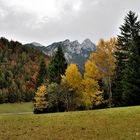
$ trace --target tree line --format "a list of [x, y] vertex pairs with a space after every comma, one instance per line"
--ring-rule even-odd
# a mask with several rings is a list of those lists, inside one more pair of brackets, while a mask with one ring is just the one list
[[[110, 107], [119, 106], [140, 105], [140, 42], [140, 22], [137, 15], [134, 12], [130, 11], [127, 15], [124, 20], [124, 24], [120, 28], [120, 35], [116, 38], [112, 38], [107, 41], [101, 39], [96, 47], [96, 52], [91, 54], [89, 58], [85, 64], [85, 70], [83, 76], [80, 72], [75, 64], [70, 64], [68, 67], [61, 47], [60, 45], [57, 51], [52, 57], [48, 66], [48, 80], [44, 81], [42, 76], [38, 77], [38, 79], [42, 79], [39, 85], [35, 94], [34, 103], [34, 113], [51, 112], [67, 111], [78, 110], [92, 109]], [[42, 73], [46, 66], [43, 66], [44, 68], [40, 65], [40, 71], [42, 68]]]

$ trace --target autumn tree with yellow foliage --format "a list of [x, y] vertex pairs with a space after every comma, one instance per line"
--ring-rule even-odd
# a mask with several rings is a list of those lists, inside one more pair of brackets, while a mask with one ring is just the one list
[[95, 64], [95, 63], [90, 60], [88, 60], [85, 64], [85, 70], [83, 82], [83, 97], [85, 105], [87, 109], [91, 109], [98, 105], [99, 105], [103, 102], [102, 91], [101, 91], [99, 86], [98, 81], [100, 78], [99, 70], [98, 70], [96, 65]]
[[38, 89], [36, 93], [35, 92], [34, 103], [34, 113], [42, 113], [46, 111], [44, 110], [46, 110], [48, 106], [48, 102], [46, 96], [47, 98], [46, 93], [46, 86], [44, 85], [40, 85], [42, 86], [38, 87]]
[[67, 69], [65, 75], [62, 76], [62, 80], [61, 84], [68, 88], [67, 95], [67, 100], [68, 106], [70, 106], [75, 109], [78, 107], [83, 107], [87, 109], [92, 109], [94, 105], [95, 106], [96, 106], [102, 103], [103, 99], [102, 97], [102, 93], [100, 90], [99, 86], [98, 81], [100, 77], [99, 72], [96, 66], [92, 61], [88, 60], [85, 65], [85, 71], [84, 78], [82, 78], [82, 76], [77, 67], [76, 64], [71, 64]]
[[82, 76], [77, 67], [76, 64], [70, 64], [66, 70], [65, 75], [62, 75], [62, 79], [61, 84], [67, 88], [68, 90], [66, 94], [67, 94], [66, 98], [67, 102], [67, 110], [74, 110], [80, 106], [81, 105], [82, 97]]
[[116, 51], [116, 46], [117, 42], [116, 38], [112, 38], [108, 41], [103, 41], [105, 40], [101, 39], [96, 47], [96, 52], [91, 54], [90, 56], [90, 60], [95, 63], [98, 68], [100, 75], [101, 76], [103, 81], [107, 88], [107, 92], [109, 96], [109, 107], [111, 107], [112, 101], [112, 82], [114, 77], [115, 71], [115, 60], [116, 62], [114, 55], [115, 49]]

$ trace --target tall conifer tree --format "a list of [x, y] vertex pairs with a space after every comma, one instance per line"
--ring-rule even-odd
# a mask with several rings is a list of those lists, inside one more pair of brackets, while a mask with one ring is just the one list
[[[135, 38], [135, 42], [131, 42], [133, 43], [129, 46], [131, 47], [129, 55], [128, 61], [125, 68], [124, 72], [123, 87], [123, 96], [125, 103], [125, 105], [130, 105], [128, 106], [136, 105], [140, 105], [140, 35], [137, 35], [136, 40]], [[139, 25], [139, 31], [140, 29], [140, 23]]]
[[40, 85], [41, 87], [41, 84], [45, 82], [47, 73], [47, 70], [44, 58], [41, 58], [40, 61], [39, 70], [36, 81], [36, 90]]
[[58, 49], [52, 58], [49, 64], [48, 70], [48, 74], [49, 82], [50, 83], [54, 82], [60, 84], [61, 80], [61, 75], [62, 75], [64, 74], [67, 67], [67, 63], [65, 57], [64, 58], [64, 53], [63, 53], [61, 45], [58, 47]]
[[[132, 75], [135, 73], [133, 73], [130, 78], [130, 76], [129, 74], [135, 69], [131, 70], [130, 69], [130, 64], [133, 59], [132, 58], [134, 55], [133, 50], [136, 50], [133, 48], [137, 48], [139, 38], [140, 28], [140, 22], [137, 20], [138, 18], [135, 14], [134, 12], [130, 11], [127, 15], [124, 20], [124, 24], [120, 27], [120, 31], [121, 31], [119, 36], [118, 37], [118, 43], [116, 55], [117, 62], [116, 65], [116, 74], [113, 98], [114, 99], [114, 103], [116, 106], [120, 106], [121, 105], [125, 102], [126, 102], [126, 88], [128, 88], [128, 84], [130, 88], [131, 86], [126, 82], [130, 81], [127, 79], [131, 78], [131, 79], [133, 78], [133, 81], [137, 80], [133, 77], [136, 75]], [[137, 60], [139, 58], [136, 58], [136, 62]]]

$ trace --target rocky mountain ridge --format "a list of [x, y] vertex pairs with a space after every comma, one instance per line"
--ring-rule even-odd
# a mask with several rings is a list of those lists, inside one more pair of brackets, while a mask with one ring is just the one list
[[52, 43], [51, 45], [47, 46], [46, 47], [40, 44], [35, 42], [28, 44], [26, 44], [26, 46], [35, 48], [36, 49], [43, 52], [45, 55], [52, 56], [54, 54], [58, 47], [59, 46], [61, 45], [62, 48], [66, 58], [69, 64], [72, 63], [76, 63], [82, 72], [84, 69], [84, 64], [87, 59], [88, 59], [89, 55], [93, 52], [95, 52], [96, 48], [95, 44], [89, 39], [85, 39], [81, 44], [76, 40], [75, 41], [71, 41], [68, 39], [66, 39], [66, 40], [58, 42]]

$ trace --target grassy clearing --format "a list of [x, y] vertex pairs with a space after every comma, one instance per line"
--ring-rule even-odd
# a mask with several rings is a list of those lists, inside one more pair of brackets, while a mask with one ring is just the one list
[[61, 113], [46, 114], [38, 115], [31, 114], [25, 115], [10, 115], [0, 116], [0, 139], [4, 140], [8, 139], [13, 140], [36, 140], [34, 139], [41, 140], [89, 140], [140, 140], [140, 106], [135, 106], [137, 107], [116, 108], [100, 110], [75, 112]]
[[33, 110], [33, 103], [29, 102], [30, 103], [19, 103], [9, 104], [11, 103], [5, 104], [0, 104], [0, 114], [3, 113], [13, 113], [28, 112], [32, 112]]

